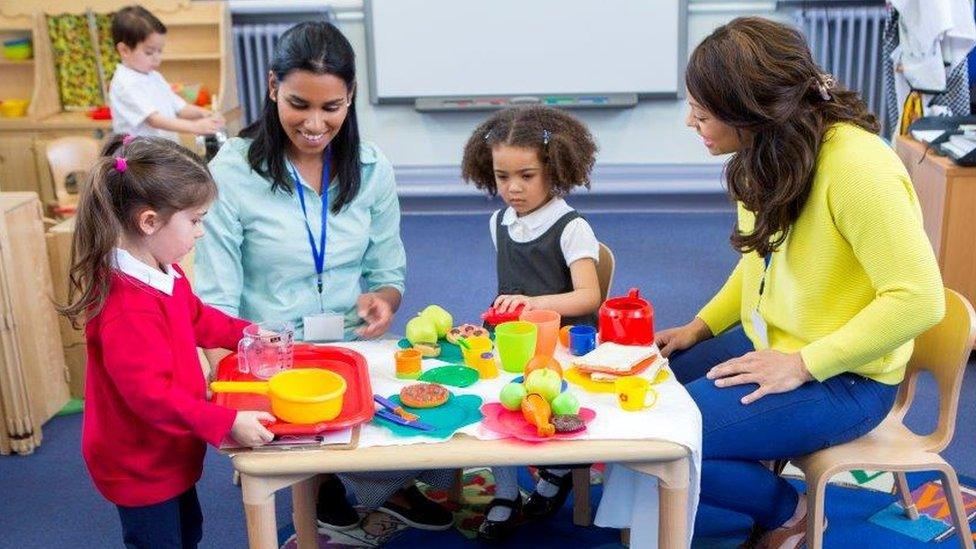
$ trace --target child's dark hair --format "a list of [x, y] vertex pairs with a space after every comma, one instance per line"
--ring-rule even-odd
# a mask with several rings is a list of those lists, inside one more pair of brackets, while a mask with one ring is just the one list
[[[343, 80], [349, 93], [353, 92], [355, 85], [355, 53], [349, 41], [334, 25], [323, 21], [307, 21], [296, 25], [286, 31], [275, 48], [269, 69], [279, 83], [294, 71], [307, 71], [317, 75], [330, 74]], [[240, 132], [241, 137], [254, 138], [248, 150], [248, 163], [254, 171], [271, 179], [271, 189], [292, 192], [293, 186], [286, 167], [284, 152], [289, 141], [278, 115], [277, 104], [268, 96], [265, 100], [261, 117]], [[361, 182], [360, 139], [354, 96], [344, 122], [330, 144], [333, 158], [336, 164], [339, 190], [331, 209], [336, 214], [358, 194]]]
[[113, 44], [123, 43], [130, 48], [134, 48], [149, 37], [152, 33], [166, 34], [167, 28], [156, 16], [138, 4], [122, 8], [114, 13], [111, 24], [111, 31]]
[[99, 313], [109, 292], [113, 262], [113, 252], [124, 234], [141, 235], [137, 217], [146, 210], [154, 210], [164, 223], [177, 211], [201, 206], [213, 201], [217, 194], [217, 188], [204, 162], [190, 150], [168, 139], [115, 135], [103, 148], [102, 155], [92, 166], [88, 180], [80, 193], [72, 250], [68, 302], [58, 310], [78, 325], [79, 319], [86, 320]]
[[575, 185], [589, 188], [590, 175], [598, 148], [592, 135], [582, 122], [566, 112], [550, 107], [532, 106], [510, 108], [502, 110], [477, 127], [464, 148], [462, 164], [462, 178], [493, 196], [497, 194], [497, 189], [492, 160], [492, 147], [499, 145], [529, 148], [537, 151], [553, 193], [558, 196], [565, 196]]

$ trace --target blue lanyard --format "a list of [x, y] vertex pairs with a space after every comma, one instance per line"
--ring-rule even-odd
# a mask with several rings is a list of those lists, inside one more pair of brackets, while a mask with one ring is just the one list
[[323, 285], [322, 276], [324, 269], [325, 250], [327, 227], [328, 199], [328, 192], [330, 177], [331, 147], [326, 147], [324, 154], [321, 185], [322, 192], [321, 197], [322, 204], [321, 215], [321, 229], [319, 243], [317, 247], [308, 221], [303, 186], [293, 165], [289, 164], [290, 171], [298, 194], [302, 210], [317, 277], [317, 288], [320, 298], [323, 291]]

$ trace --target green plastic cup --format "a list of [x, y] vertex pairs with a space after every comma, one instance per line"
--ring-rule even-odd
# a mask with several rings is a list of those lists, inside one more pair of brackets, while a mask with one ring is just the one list
[[523, 372], [526, 364], [535, 354], [538, 329], [536, 325], [530, 322], [522, 321], [510, 321], [498, 325], [495, 329], [495, 344], [503, 369], [509, 372], [518, 373]]

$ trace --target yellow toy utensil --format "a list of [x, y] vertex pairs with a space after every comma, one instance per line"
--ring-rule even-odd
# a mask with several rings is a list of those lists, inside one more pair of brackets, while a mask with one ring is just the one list
[[218, 381], [210, 383], [211, 390], [216, 392], [251, 393], [268, 395], [271, 405], [272, 413], [278, 418], [289, 423], [302, 424], [312, 424], [335, 419], [341, 412], [344, 394], [347, 388], [346, 380], [335, 372], [317, 368], [300, 368], [277, 373], [267, 381], [254, 382]]

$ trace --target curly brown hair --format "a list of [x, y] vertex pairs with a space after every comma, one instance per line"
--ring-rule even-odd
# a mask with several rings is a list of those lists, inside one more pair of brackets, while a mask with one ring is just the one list
[[815, 173], [819, 149], [830, 127], [839, 122], [851, 123], [873, 133], [879, 132], [879, 124], [856, 93], [838, 84], [816, 64], [802, 35], [793, 27], [758, 17], [742, 17], [719, 27], [696, 47], [687, 66], [686, 83], [689, 94], [714, 116], [737, 130], [744, 146], [727, 162], [726, 175], [730, 196], [755, 214], [755, 229], [746, 235], [734, 228], [730, 239], [733, 247], [743, 253], [754, 251], [765, 256], [782, 244], [808, 198]]
[[496, 113], [476, 128], [464, 148], [462, 164], [462, 180], [473, 182], [476, 188], [487, 191], [492, 197], [498, 193], [493, 167], [492, 148], [501, 145], [535, 149], [544, 168], [546, 179], [554, 196], [566, 196], [575, 186], [590, 187], [590, 175], [598, 148], [592, 135], [583, 123], [568, 113], [554, 108], [541, 106], [507, 108]]

